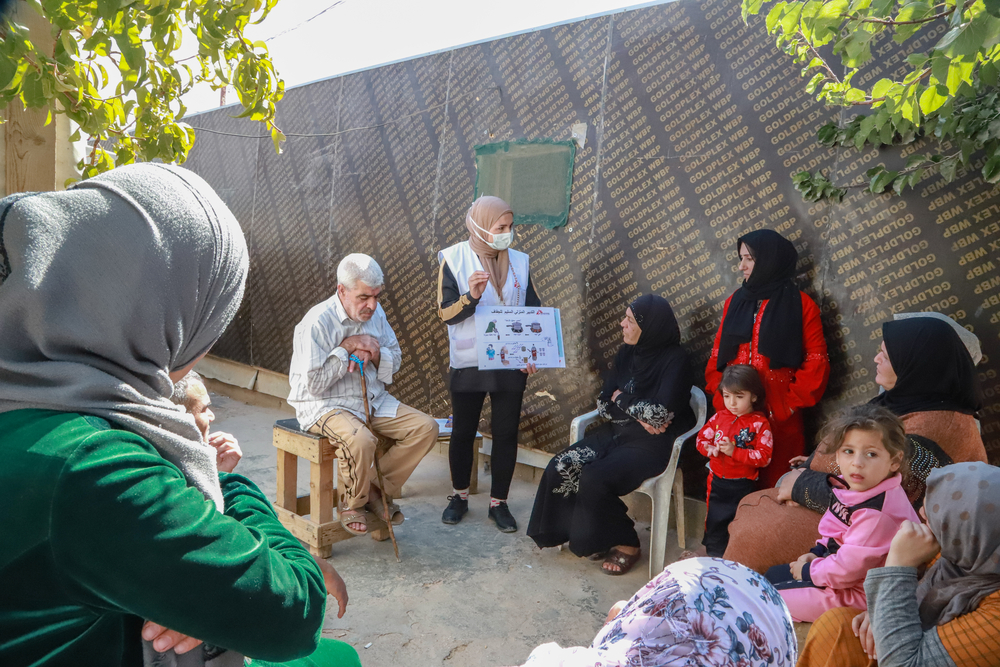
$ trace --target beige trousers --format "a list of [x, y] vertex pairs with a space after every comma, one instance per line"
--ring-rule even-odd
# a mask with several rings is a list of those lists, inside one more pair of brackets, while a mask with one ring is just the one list
[[[367, 503], [370, 486], [379, 486], [374, 467], [374, 460], [378, 440], [362, 420], [346, 410], [337, 409], [323, 415], [309, 430], [327, 436], [338, 448], [339, 470], [345, 509], [360, 509]], [[438, 425], [433, 418], [400, 402], [396, 417], [375, 417], [372, 421], [373, 430], [384, 438], [396, 441], [379, 459], [385, 485], [381, 491], [391, 499], [398, 496], [399, 491], [422, 459], [433, 446], [438, 436]]]

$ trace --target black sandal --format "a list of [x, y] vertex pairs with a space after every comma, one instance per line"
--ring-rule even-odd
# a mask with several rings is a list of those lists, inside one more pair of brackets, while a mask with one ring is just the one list
[[616, 565], [620, 569], [617, 571], [608, 570], [602, 566], [603, 573], [613, 576], [618, 576], [626, 574], [640, 560], [641, 554], [641, 550], [636, 551], [634, 554], [629, 554], [622, 551], [615, 547], [610, 550], [604, 561], [604, 564]]
[[590, 561], [594, 562], [602, 560], [608, 555], [608, 550], [599, 551], [592, 554], [586, 557]]

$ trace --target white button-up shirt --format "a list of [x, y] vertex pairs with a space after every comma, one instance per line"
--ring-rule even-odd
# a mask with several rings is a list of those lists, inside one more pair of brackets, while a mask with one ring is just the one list
[[386, 389], [401, 365], [401, 350], [397, 339], [380, 304], [368, 322], [357, 322], [350, 319], [336, 292], [332, 297], [310, 309], [294, 330], [293, 351], [289, 375], [291, 391], [287, 402], [294, 407], [301, 428], [308, 429], [325, 414], [338, 408], [349, 411], [361, 420], [365, 420], [359, 371], [348, 372], [349, 353], [339, 345], [346, 338], [355, 335], [367, 334], [376, 339], [380, 346], [380, 356], [377, 370], [372, 363], [365, 363], [365, 377], [372, 417], [395, 417], [399, 403]]

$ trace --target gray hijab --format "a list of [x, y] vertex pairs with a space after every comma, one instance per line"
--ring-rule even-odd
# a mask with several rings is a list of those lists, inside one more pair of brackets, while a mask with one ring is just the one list
[[941, 556], [928, 570], [918, 585], [917, 598], [924, 631], [975, 610], [984, 598], [1000, 589], [1000, 488], [1000, 468], [981, 462], [962, 462], [936, 469], [928, 475], [925, 508], [929, 527], [941, 545]]
[[0, 203], [0, 412], [32, 408], [91, 414], [146, 439], [219, 509], [223, 506], [213, 449], [203, 442], [191, 416], [168, 400], [173, 388], [167, 373], [188, 366], [213, 345], [233, 318], [242, 299], [248, 266], [247, 248], [237, 220], [204, 179], [187, 170], [173, 166], [145, 163], [118, 168], [64, 191], [11, 196]]

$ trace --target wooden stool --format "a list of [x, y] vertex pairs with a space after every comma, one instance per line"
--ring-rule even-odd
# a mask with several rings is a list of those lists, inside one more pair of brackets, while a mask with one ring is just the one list
[[[280, 521], [293, 535], [307, 546], [312, 555], [322, 558], [330, 558], [333, 543], [355, 536], [342, 526], [339, 520], [340, 503], [336, 496], [336, 473], [337, 449], [326, 436], [301, 430], [296, 419], [276, 420], [273, 430], [273, 444], [277, 449], [277, 488], [276, 511]], [[297, 497], [298, 458], [308, 459], [310, 466], [310, 494]], [[373, 513], [367, 511], [368, 531], [375, 540], [382, 541], [390, 537], [385, 523]], [[338, 516], [334, 517], [334, 504], [338, 508]]]

